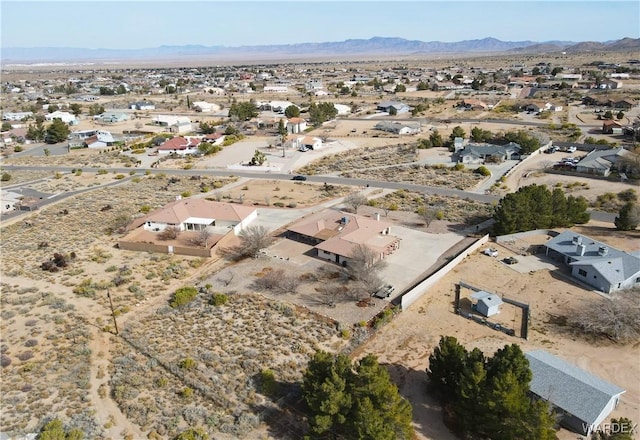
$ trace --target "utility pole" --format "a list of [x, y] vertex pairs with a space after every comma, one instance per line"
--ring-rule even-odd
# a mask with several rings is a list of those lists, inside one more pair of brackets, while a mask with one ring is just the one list
[[117, 324], [116, 317], [113, 305], [112, 300], [110, 293], [110, 289], [107, 289], [107, 296], [109, 300], [111, 311], [112, 316], [114, 324], [115, 330], [115, 334], [118, 335], [119, 333], [118, 327]]

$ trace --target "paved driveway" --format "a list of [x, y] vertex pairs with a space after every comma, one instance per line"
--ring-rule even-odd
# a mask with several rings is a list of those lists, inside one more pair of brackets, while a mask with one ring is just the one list
[[400, 249], [385, 258], [386, 267], [381, 271], [380, 275], [384, 282], [395, 287], [396, 294], [409, 285], [436, 262], [439, 256], [464, 237], [454, 233], [438, 234], [432, 234], [392, 225], [391, 234], [401, 238]]

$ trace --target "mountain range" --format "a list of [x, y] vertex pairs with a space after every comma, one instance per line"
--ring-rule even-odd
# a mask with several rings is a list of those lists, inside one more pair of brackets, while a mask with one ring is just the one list
[[172, 59], [177, 60], [198, 58], [219, 59], [241, 59], [258, 58], [262, 60], [296, 58], [296, 59], [335, 56], [365, 56], [378, 55], [397, 56], [439, 54], [470, 54], [516, 52], [523, 53], [558, 52], [563, 51], [568, 53], [589, 51], [640, 50], [640, 39], [624, 38], [620, 40], [606, 42], [536, 41], [502, 41], [491, 37], [482, 39], [447, 42], [433, 41], [427, 42], [391, 37], [375, 37], [368, 39], [352, 39], [336, 42], [306, 43], [276, 45], [228, 46], [207, 46], [199, 45], [165, 46], [141, 49], [95, 49], [63, 47], [30, 47], [24, 48], [10, 47], [2, 49], [1, 58], [2, 64], [39, 63], [143, 61]]

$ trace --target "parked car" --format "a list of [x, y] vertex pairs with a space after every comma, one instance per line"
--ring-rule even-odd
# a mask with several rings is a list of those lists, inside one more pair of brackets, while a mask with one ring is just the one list
[[302, 175], [296, 175], [291, 178], [291, 180], [298, 181], [306, 181], [307, 179], [307, 177]]
[[394, 290], [394, 287], [390, 285], [385, 285], [376, 291], [373, 295], [374, 297], [382, 299], [387, 298], [389, 297]]
[[518, 262], [518, 261], [515, 257], [511, 256], [509, 257], [507, 257], [502, 260], [505, 264], [511, 265], [519, 263]]
[[483, 254], [488, 255], [486, 256], [497, 257], [498, 255], [498, 250], [494, 248], [487, 248], [483, 250]]
[[569, 153], [573, 153], [577, 151], [577, 148], [574, 146], [569, 146], [566, 151]]

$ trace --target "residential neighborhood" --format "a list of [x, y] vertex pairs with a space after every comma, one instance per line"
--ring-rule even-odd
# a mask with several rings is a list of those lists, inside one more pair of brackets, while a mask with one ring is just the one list
[[[315, 54], [306, 42], [275, 49], [217, 47], [216, 59], [196, 44], [159, 60], [3, 64], [0, 84], [2, 115], [0, 146], [2, 257], [2, 385], [0, 439], [46, 438], [54, 430], [84, 438], [224, 439], [385, 438], [429, 440], [466, 438], [589, 439], [640, 423], [638, 295], [640, 291], [640, 64], [637, 38], [592, 50], [591, 42], [556, 50], [551, 42], [528, 51], [497, 40], [481, 40], [496, 50], [430, 54], [415, 41], [409, 54], [375, 54], [398, 41], [375, 36], [369, 53], [347, 56], [359, 40], [343, 42]], [[452, 364], [449, 378], [437, 379]]]

